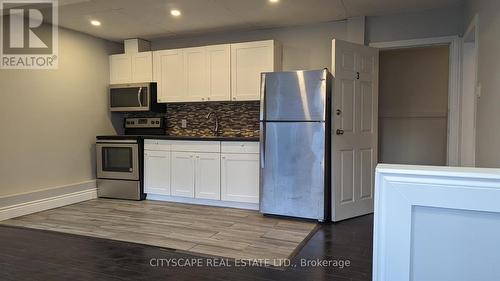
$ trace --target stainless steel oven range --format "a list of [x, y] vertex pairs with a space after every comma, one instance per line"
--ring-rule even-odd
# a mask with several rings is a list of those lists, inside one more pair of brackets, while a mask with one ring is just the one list
[[139, 200], [145, 199], [145, 195], [143, 191], [142, 172], [142, 140], [140, 137], [128, 136], [108, 136], [104, 137], [97, 137], [96, 145], [97, 175], [97, 181], [98, 197], [102, 197], [122, 199]]

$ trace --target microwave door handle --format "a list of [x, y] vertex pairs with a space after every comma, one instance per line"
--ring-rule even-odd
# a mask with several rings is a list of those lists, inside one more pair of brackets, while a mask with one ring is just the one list
[[142, 107], [141, 97], [142, 87], [140, 87], [138, 91], [137, 96], [138, 102], [140, 107]]

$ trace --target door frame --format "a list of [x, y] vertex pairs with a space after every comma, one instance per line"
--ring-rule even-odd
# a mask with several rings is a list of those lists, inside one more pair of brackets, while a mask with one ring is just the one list
[[445, 45], [449, 46], [449, 61], [450, 65], [449, 72], [448, 103], [447, 142], [447, 160], [446, 162], [448, 166], [460, 166], [461, 144], [461, 108], [462, 86], [462, 52], [463, 40], [458, 36], [448, 36], [446, 37], [439, 37], [405, 40], [370, 43], [368, 46], [378, 48], [381, 50], [402, 49], [409, 48], [433, 46], [441, 46]]
[[[476, 164], [476, 132], [477, 104], [481, 93], [481, 89], [478, 78], [479, 56], [479, 15], [475, 14], [464, 34], [463, 40], [462, 85], [462, 119], [461, 157], [461, 165], [474, 167]], [[468, 119], [472, 119], [472, 124], [465, 121]]]

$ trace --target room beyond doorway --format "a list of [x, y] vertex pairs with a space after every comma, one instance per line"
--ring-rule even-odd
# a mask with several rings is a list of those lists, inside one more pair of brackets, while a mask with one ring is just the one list
[[450, 63], [449, 59], [450, 55], [449, 46], [431, 46], [380, 51], [380, 79], [379, 102], [379, 162], [395, 164], [438, 165], [443, 166], [447, 164], [448, 124], [448, 107]]

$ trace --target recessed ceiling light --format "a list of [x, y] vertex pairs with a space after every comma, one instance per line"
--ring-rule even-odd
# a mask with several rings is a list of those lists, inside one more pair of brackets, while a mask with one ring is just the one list
[[171, 10], [170, 12], [172, 16], [180, 16], [181, 14], [182, 13], [178, 10], [174, 9], [175, 10]]
[[101, 22], [96, 20], [91, 20], [90, 23], [95, 26], [100, 26], [101, 24]]
[[278, 0], [269, 0], [269, 2], [274, 3], [276, 3], [280, 1]]

